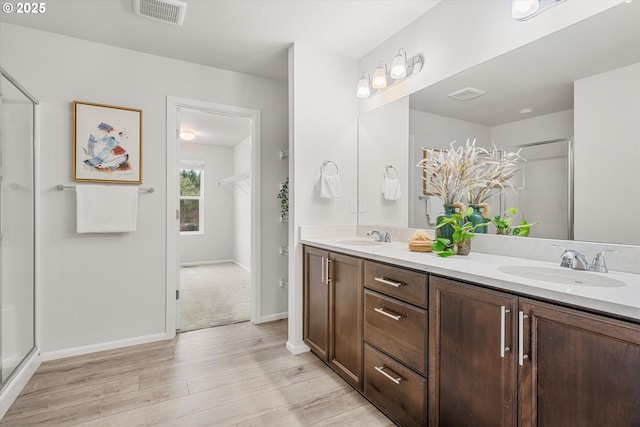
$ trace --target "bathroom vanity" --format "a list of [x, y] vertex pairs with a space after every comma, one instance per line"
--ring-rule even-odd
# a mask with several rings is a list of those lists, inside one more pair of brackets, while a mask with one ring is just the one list
[[640, 425], [640, 281], [637, 274], [578, 272], [545, 262], [473, 252], [467, 257], [440, 258], [430, 253], [410, 253], [405, 242], [377, 243], [365, 238], [304, 238], [304, 340], [312, 351], [399, 425], [512, 425], [528, 426], [539, 425]]

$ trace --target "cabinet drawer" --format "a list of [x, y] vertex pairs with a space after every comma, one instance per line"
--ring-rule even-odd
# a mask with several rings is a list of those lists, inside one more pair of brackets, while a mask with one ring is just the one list
[[414, 304], [427, 308], [428, 299], [427, 278], [426, 274], [388, 265], [367, 261], [365, 264], [365, 287], [369, 288]]
[[397, 359], [423, 375], [427, 373], [426, 349], [428, 325], [428, 318], [427, 311], [371, 291], [365, 289], [365, 341]]
[[427, 383], [426, 379], [419, 375], [365, 343], [365, 396], [369, 399], [401, 426], [421, 426], [426, 425], [426, 407]]

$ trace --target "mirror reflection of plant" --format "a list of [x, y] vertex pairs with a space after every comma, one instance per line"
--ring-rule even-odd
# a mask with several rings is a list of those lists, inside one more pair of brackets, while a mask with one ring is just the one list
[[432, 242], [431, 246], [434, 253], [442, 257], [447, 257], [456, 254], [456, 246], [461, 245], [464, 241], [472, 239], [475, 235], [476, 228], [488, 225], [484, 223], [473, 225], [469, 218], [473, 212], [473, 208], [469, 208], [453, 214], [449, 217], [443, 218], [435, 228], [439, 228], [447, 225], [453, 228], [452, 239], [442, 238], [438, 238]]
[[495, 146], [493, 152], [480, 155], [478, 159], [482, 163], [480, 167], [479, 172], [484, 182], [483, 186], [474, 187], [469, 190], [468, 199], [470, 204], [475, 204], [479, 205], [484, 204], [491, 197], [498, 194], [508, 188], [512, 190], [516, 193], [516, 189], [511, 182], [511, 178], [518, 172], [518, 163], [524, 160], [518, 152], [499, 152]]
[[529, 236], [530, 232], [530, 228], [534, 225], [539, 223], [538, 221], [530, 223], [523, 219], [520, 225], [516, 225], [512, 226], [511, 224], [517, 212], [517, 208], [513, 207], [506, 210], [499, 215], [492, 217], [490, 221], [496, 228], [498, 234], [505, 235], [509, 235], [511, 234], [524, 237]]

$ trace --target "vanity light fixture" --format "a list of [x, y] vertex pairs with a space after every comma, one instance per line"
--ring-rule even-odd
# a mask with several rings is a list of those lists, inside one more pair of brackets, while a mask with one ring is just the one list
[[185, 141], [191, 141], [195, 138], [195, 134], [193, 132], [185, 130], [181, 130], [179, 134], [180, 139], [184, 140]]
[[522, 21], [530, 19], [548, 9], [566, 1], [567, 0], [512, 0], [512, 17], [517, 20], [522, 20]]
[[371, 86], [375, 89], [382, 89], [387, 87], [387, 67], [385, 63], [383, 68], [382, 60], [374, 71], [372, 79]]
[[422, 68], [424, 60], [422, 55], [416, 55], [409, 59], [407, 59], [406, 49], [401, 48], [393, 60], [390, 71], [382, 60], [374, 71], [373, 76], [370, 78], [368, 73], [364, 72], [358, 82], [357, 91], [357, 97], [364, 98], [373, 95], [389, 87], [402, 80], [418, 73]]

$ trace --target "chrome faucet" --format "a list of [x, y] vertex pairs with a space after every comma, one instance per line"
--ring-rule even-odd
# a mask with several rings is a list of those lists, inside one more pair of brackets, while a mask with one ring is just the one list
[[380, 232], [376, 230], [371, 230], [366, 233], [367, 236], [374, 236], [374, 238], [376, 242], [391, 242], [390, 235], [388, 231], [384, 233], [384, 235]]
[[[618, 253], [618, 250], [605, 250], [600, 252], [595, 256], [593, 261], [589, 263], [584, 255], [580, 252], [573, 249], [563, 248], [564, 251], [561, 257], [561, 261], [560, 266], [563, 267], [581, 270], [607, 273], [608, 271], [604, 257], [606, 252], [611, 252]], [[560, 247], [557, 244], [552, 246]]]

